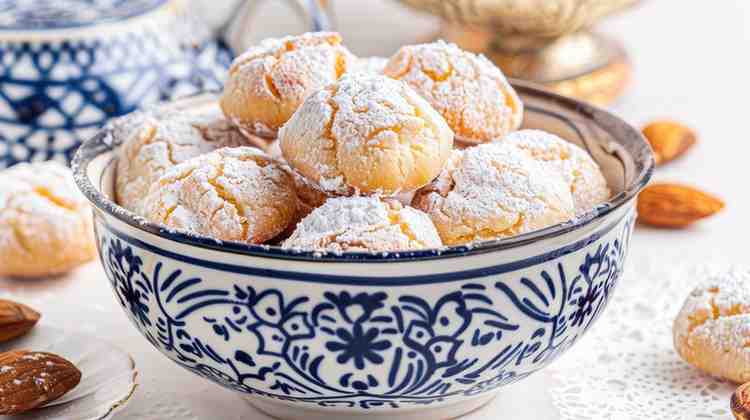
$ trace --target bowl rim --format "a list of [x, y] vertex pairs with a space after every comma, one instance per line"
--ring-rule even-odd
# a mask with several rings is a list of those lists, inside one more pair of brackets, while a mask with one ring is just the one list
[[[231, 241], [222, 241], [205, 236], [174, 231], [138, 216], [109, 199], [92, 183], [87, 174], [89, 165], [94, 159], [116, 147], [111, 141], [111, 129], [106, 127], [81, 145], [75, 155], [71, 165], [76, 183], [83, 194], [96, 208], [135, 229], [155, 235], [161, 238], [187, 245], [210, 250], [255, 257], [323, 263], [338, 262], [350, 263], [411, 262], [475, 255], [521, 247], [536, 242], [557, 237], [589, 225], [605, 217], [630, 202], [648, 183], [654, 171], [655, 164], [652, 152], [642, 156], [646, 158], [640, 171], [622, 191], [591, 211], [572, 220], [509, 238], [484, 241], [470, 244], [422, 250], [383, 252], [352, 252], [338, 253], [322, 251], [305, 251], [293, 248], [285, 249], [278, 246], [249, 244]], [[610, 112], [591, 104], [544, 90], [531, 83], [513, 80], [512, 85], [520, 93], [524, 92], [550, 101], [557, 105], [588, 117], [611, 133], [615, 131], [629, 141], [639, 142], [645, 151], [651, 148], [638, 130]], [[113, 163], [114, 158], [107, 163], [107, 168]]]

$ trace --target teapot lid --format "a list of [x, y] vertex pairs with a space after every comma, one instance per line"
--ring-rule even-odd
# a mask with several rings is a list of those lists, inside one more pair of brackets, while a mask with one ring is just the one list
[[41, 30], [77, 28], [126, 19], [141, 15], [153, 10], [165, 4], [169, 0], [0, 0], [0, 30]]

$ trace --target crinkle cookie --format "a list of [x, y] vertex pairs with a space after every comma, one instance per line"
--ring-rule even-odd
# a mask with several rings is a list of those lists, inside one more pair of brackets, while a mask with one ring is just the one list
[[293, 182], [289, 174], [277, 163], [258, 149], [249, 147], [220, 149], [188, 160], [167, 170], [159, 180], [153, 184], [145, 200], [144, 216], [153, 221], [178, 230], [212, 237], [216, 239], [260, 244], [275, 237], [297, 220], [298, 202]]
[[357, 72], [361, 72], [373, 74], [378, 75], [383, 75], [383, 72], [388, 61], [388, 59], [382, 57], [373, 56], [369, 57], [360, 57], [355, 59], [347, 72], [353, 73]]
[[210, 152], [221, 147], [232, 147], [247, 145], [251, 142], [221, 116], [205, 116], [185, 115], [171, 112], [156, 114], [143, 113], [123, 118], [115, 128], [121, 133], [117, 134], [127, 139], [118, 151], [117, 173], [115, 187], [117, 203], [143, 217], [143, 201], [150, 187], [167, 169], [194, 157]]
[[596, 206], [608, 200], [611, 194], [606, 181], [598, 165], [588, 153], [573, 143], [568, 142], [553, 134], [539, 130], [521, 130], [507, 135], [501, 142], [520, 148], [526, 152], [534, 159], [560, 172], [570, 189], [577, 214], [585, 213], [591, 210]]
[[499, 143], [489, 143], [454, 152], [445, 169], [435, 181], [418, 191], [413, 201], [413, 206], [424, 211], [431, 217], [445, 245], [454, 245], [480, 240], [486, 240], [513, 236], [542, 228], [569, 220], [575, 215], [573, 200], [568, 187], [558, 172], [549, 170], [517, 148]]
[[246, 132], [272, 137], [310, 94], [339, 79], [348, 69], [354, 57], [341, 43], [340, 34], [328, 32], [318, 32], [275, 39], [267, 39], [238, 57], [232, 63], [220, 102], [221, 107], [226, 116]]
[[438, 41], [433, 43], [407, 46], [402, 47], [389, 61], [384, 70], [385, 75], [406, 82], [428, 101], [445, 119], [459, 140], [468, 143], [484, 143], [505, 135], [519, 128], [523, 117], [523, 105], [519, 97], [498, 68], [483, 56], [464, 51], [453, 44]]
[[96, 248], [91, 217], [91, 209], [75, 185], [71, 172], [67, 167], [55, 162], [20, 164], [0, 172], [0, 276], [39, 277], [65, 273], [96, 257]]
[[403, 205], [394, 200], [356, 196], [330, 198], [301, 221], [291, 236], [283, 243], [283, 247], [306, 250], [322, 250], [336, 252], [359, 251], [397, 251], [442, 247], [439, 235], [429, 217], [420, 211]]
[[325, 192], [340, 195], [350, 195], [355, 193], [392, 195], [401, 192], [414, 190], [426, 184], [439, 174], [452, 149], [453, 134], [441, 116], [422, 98], [404, 83], [383, 76], [356, 73], [345, 75], [337, 82], [310, 96], [278, 133], [283, 156], [292, 167]]
[[674, 346], [679, 355], [688, 363], [712, 375], [740, 383], [750, 382], [750, 270], [733, 267], [725, 271], [712, 274], [689, 294], [673, 325]]

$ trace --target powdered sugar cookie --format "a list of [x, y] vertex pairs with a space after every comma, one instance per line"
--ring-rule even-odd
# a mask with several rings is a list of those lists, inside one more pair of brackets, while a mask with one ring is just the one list
[[415, 209], [404, 206], [394, 200], [384, 200], [374, 197], [355, 197], [333, 197], [301, 221], [291, 236], [283, 244], [283, 248], [298, 248], [308, 250], [323, 250], [336, 252], [357, 251], [394, 251], [441, 247], [442, 243], [434, 226], [427, 215]]
[[404, 83], [381, 76], [355, 73], [345, 75], [337, 82], [310, 96], [279, 132], [280, 145], [284, 158], [298, 172], [318, 185], [321, 190], [337, 195], [349, 195], [356, 191], [367, 194], [378, 193], [389, 195], [402, 191], [414, 190], [428, 183], [438, 175], [452, 148], [453, 134], [439, 114], [422, 98]]
[[287, 121], [308, 95], [337, 80], [347, 69], [354, 58], [342, 44], [340, 34], [327, 32], [319, 32], [274, 39], [267, 39], [235, 59], [229, 71], [220, 103], [225, 114], [245, 132], [271, 136]]
[[585, 213], [609, 199], [611, 193], [598, 165], [587, 152], [576, 145], [566, 141], [552, 134], [539, 130], [522, 130], [511, 133], [504, 138], [502, 142], [519, 148], [523, 150], [536, 160], [560, 172], [570, 189], [577, 214]]
[[118, 204], [142, 216], [144, 200], [150, 187], [168, 168], [221, 147], [234, 147], [248, 144], [248, 139], [233, 128], [221, 117], [196, 116], [173, 113], [162, 113], [157, 115], [149, 114], [138, 114], [125, 118], [121, 124], [130, 126], [119, 129], [128, 133], [120, 135], [127, 139], [118, 151], [117, 174], [115, 185], [116, 200]]
[[355, 59], [350, 67], [347, 72], [353, 73], [356, 72], [361, 72], [379, 75], [382, 75], [385, 67], [389, 59], [381, 57], [373, 56], [371, 57], [360, 57]]
[[688, 363], [710, 374], [740, 383], [750, 382], [750, 270], [734, 267], [725, 271], [712, 274], [688, 296], [673, 325], [674, 345], [679, 355]]
[[458, 139], [468, 143], [484, 143], [503, 136], [520, 127], [523, 115], [523, 105], [519, 97], [498, 68], [483, 56], [461, 50], [456, 45], [438, 41], [434, 43], [406, 46], [402, 47], [388, 62], [384, 70], [385, 75], [406, 82], [428, 101], [446, 120]]
[[517, 148], [498, 143], [488, 143], [462, 150], [456, 150], [441, 174], [435, 181], [417, 192], [412, 205], [428, 213], [435, 224], [443, 242], [447, 245], [507, 237], [539, 229], [571, 219], [574, 215], [573, 200], [568, 187], [559, 174], [549, 170]]
[[297, 219], [298, 204], [292, 179], [282, 167], [258, 149], [249, 147], [224, 148], [188, 160], [165, 171], [163, 176], [152, 186], [145, 201], [144, 216], [155, 222], [186, 232], [210, 236], [218, 239], [254, 243], [262, 243], [278, 235]]
[[65, 273], [80, 265], [93, 259], [97, 255], [91, 218], [91, 209], [76, 187], [69, 169], [55, 162], [30, 164], [20, 164], [0, 172], [0, 276], [35, 277]]

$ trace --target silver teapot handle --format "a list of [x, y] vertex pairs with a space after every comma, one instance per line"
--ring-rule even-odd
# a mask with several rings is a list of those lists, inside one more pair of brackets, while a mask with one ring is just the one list
[[[332, 13], [330, 0], [287, 0], [304, 22], [308, 23], [308, 30], [313, 31], [327, 31], [333, 29]], [[259, 3], [264, 0], [239, 0], [232, 6], [231, 11], [226, 20], [216, 31], [216, 36], [223, 40], [230, 46], [239, 44], [241, 40], [233, 39], [238, 36], [236, 28], [241, 28], [254, 16]]]

